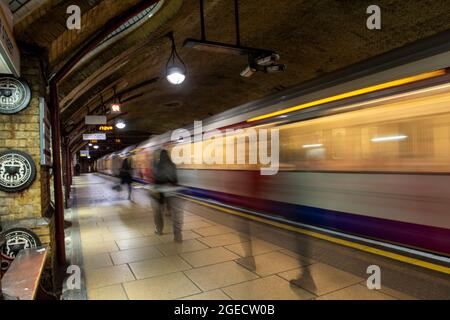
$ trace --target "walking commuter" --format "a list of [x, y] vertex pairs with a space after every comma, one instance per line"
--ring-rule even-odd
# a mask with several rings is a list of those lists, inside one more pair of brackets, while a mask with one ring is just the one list
[[132, 185], [131, 186], [132, 181], [132, 177], [131, 172], [132, 168], [131, 167], [129, 158], [125, 158], [125, 160], [123, 161], [119, 176], [121, 180], [121, 184], [125, 184], [127, 185], [128, 193], [128, 200], [130, 200], [131, 202]]
[[176, 168], [169, 155], [166, 150], [161, 150], [159, 157], [159, 159], [155, 160], [152, 166], [155, 187], [155, 191], [153, 194], [153, 201], [155, 229], [155, 233], [159, 235], [163, 234], [164, 222], [164, 206], [166, 205], [167, 209], [172, 217], [174, 240], [177, 242], [182, 242], [182, 213], [174, 207], [174, 200], [173, 193], [177, 188], [176, 186], [178, 182]]
[[75, 168], [75, 176], [80, 176], [81, 174], [81, 167], [79, 163], [76, 163]]

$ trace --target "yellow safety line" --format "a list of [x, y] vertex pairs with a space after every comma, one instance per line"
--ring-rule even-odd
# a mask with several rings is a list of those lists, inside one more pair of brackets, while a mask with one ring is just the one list
[[357, 243], [316, 232], [278, 222], [252, 215], [243, 213], [232, 209], [222, 207], [187, 197], [183, 196], [179, 196], [179, 197], [198, 204], [213, 208], [214, 209], [249, 219], [267, 224], [280, 228], [317, 238], [334, 243], [349, 247], [373, 254], [382, 256], [417, 266], [447, 274], [450, 274], [450, 268], [425, 261], [405, 256], [399, 254]]

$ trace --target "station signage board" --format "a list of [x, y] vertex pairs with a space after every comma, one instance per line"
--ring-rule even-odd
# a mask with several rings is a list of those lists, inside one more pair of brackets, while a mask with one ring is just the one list
[[89, 150], [80, 150], [80, 157], [88, 157], [89, 155]]
[[83, 134], [83, 139], [84, 141], [93, 140], [106, 140], [106, 134], [104, 133], [93, 133], [89, 134]]
[[89, 115], [85, 117], [85, 124], [88, 125], [105, 125], [107, 122], [107, 118], [108, 117], [104, 116]]
[[12, 74], [17, 77], [20, 77], [20, 54], [18, 46], [14, 38], [13, 31], [13, 16], [8, 6], [3, 2], [5, 1], [0, 1], [0, 73], [5, 74]]
[[99, 125], [98, 127], [97, 125], [97, 130], [103, 132], [112, 132], [114, 129], [115, 128], [111, 125]]

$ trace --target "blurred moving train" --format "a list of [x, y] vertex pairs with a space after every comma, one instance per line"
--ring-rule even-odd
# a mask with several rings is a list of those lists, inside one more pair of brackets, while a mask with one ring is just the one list
[[[191, 164], [178, 166], [179, 183], [184, 186], [184, 194], [263, 214], [274, 219], [281, 218], [288, 223], [299, 223], [328, 229], [445, 256], [450, 256], [450, 75], [448, 67], [450, 55], [446, 53], [428, 60], [424, 59], [413, 65], [400, 66], [371, 75], [332, 85], [321, 84], [307, 90], [291, 89], [276, 95], [229, 110], [204, 121], [204, 132], [216, 129], [223, 131], [229, 128], [279, 128], [280, 167], [277, 175], [265, 176], [260, 174], [261, 164]], [[172, 141], [169, 132], [96, 160], [97, 171], [109, 175], [117, 175], [124, 157], [131, 157], [134, 180], [146, 183], [152, 182], [151, 163], [161, 148], [172, 149], [182, 141]], [[205, 149], [211, 141], [202, 142]], [[186, 127], [189, 131], [193, 132], [193, 127]], [[194, 152], [194, 142], [190, 149]]]

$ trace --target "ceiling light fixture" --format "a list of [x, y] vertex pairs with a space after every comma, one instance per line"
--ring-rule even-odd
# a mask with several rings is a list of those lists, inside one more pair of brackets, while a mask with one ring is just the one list
[[114, 85], [113, 90], [113, 100], [114, 100], [112, 104], [111, 105], [111, 113], [121, 113], [121, 100], [116, 91], [116, 87]]
[[119, 129], [124, 129], [126, 126], [125, 122], [122, 120], [118, 120], [116, 124], [116, 127]]
[[99, 149], [99, 147], [100, 146], [96, 145], [95, 144], [94, 149]]
[[168, 60], [166, 64], [166, 77], [169, 82], [173, 84], [178, 85], [185, 81], [186, 75], [186, 67], [184, 63], [180, 57], [176, 49], [175, 40], [174, 42], [173, 32], [169, 32], [166, 36], [170, 38], [172, 45], [171, 49], [171, 53]]
[[115, 103], [111, 105], [111, 112], [114, 113], [120, 113], [121, 111], [121, 107], [119, 103]]

